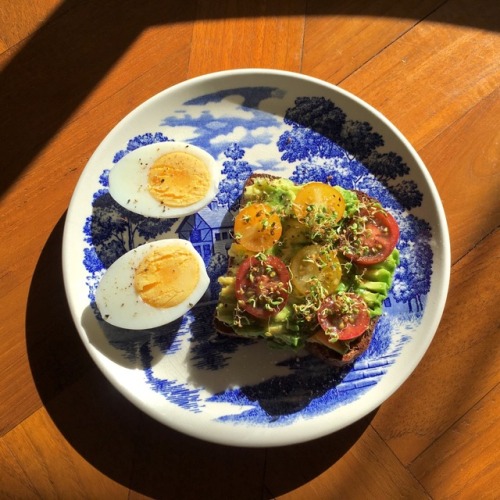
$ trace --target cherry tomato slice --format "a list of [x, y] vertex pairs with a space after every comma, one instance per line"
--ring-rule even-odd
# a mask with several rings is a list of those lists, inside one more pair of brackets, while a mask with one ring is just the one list
[[348, 226], [348, 234], [345, 245], [342, 250], [345, 257], [362, 266], [368, 266], [380, 263], [387, 259], [396, 246], [399, 238], [399, 228], [397, 223], [393, 216], [388, 212], [375, 206], [367, 197], [361, 196], [360, 200], [367, 203], [367, 207], [360, 210], [360, 220], [365, 220], [361, 233], [355, 232], [349, 232]]
[[317, 313], [318, 321], [326, 336], [332, 338], [332, 340], [348, 340], [361, 336], [367, 329], [370, 322], [370, 318], [367, 305], [361, 297], [352, 293], [346, 293], [327, 297], [321, 305]]
[[298, 220], [307, 222], [310, 218], [317, 218], [317, 223], [321, 223], [322, 218], [333, 216], [333, 222], [337, 222], [342, 218], [345, 208], [345, 201], [341, 193], [334, 187], [324, 183], [318, 182], [311, 182], [306, 184], [299, 190], [293, 203], [293, 210]]
[[276, 256], [267, 256], [266, 259], [261, 259], [255, 256], [250, 256], [244, 260], [237, 271], [235, 287], [235, 292], [238, 304], [242, 309], [257, 318], [264, 319], [276, 314], [284, 308], [288, 299], [290, 276], [288, 269], [284, 262]]
[[342, 277], [342, 272], [340, 263], [335, 252], [318, 245], [309, 245], [302, 248], [293, 256], [290, 266], [292, 277], [292, 283], [295, 289], [301, 294], [305, 295], [311, 288], [316, 281], [325, 288], [328, 294], [334, 293]]
[[236, 241], [248, 250], [255, 252], [260, 252], [270, 248], [278, 241], [282, 233], [282, 228], [280, 216], [275, 213], [269, 205], [262, 203], [255, 203], [242, 208], [235, 218], [234, 228]]

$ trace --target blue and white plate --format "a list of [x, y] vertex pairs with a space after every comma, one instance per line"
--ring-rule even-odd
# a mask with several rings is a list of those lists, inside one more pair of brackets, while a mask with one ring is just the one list
[[[339, 430], [373, 411], [399, 388], [419, 363], [435, 334], [445, 304], [450, 274], [449, 236], [443, 208], [430, 175], [411, 145], [385, 117], [355, 96], [328, 83], [299, 74], [273, 70], [251, 69], [214, 73], [186, 81], [155, 95], [128, 115], [109, 133], [90, 159], [79, 180], [68, 211], [63, 244], [63, 266], [67, 297], [78, 332], [95, 363], [120, 392], [150, 416], [183, 433], [213, 442], [242, 446], [277, 446], [307, 441]], [[379, 199], [395, 216], [402, 232], [398, 246], [402, 260], [369, 349], [351, 367], [333, 369], [306, 354], [270, 349], [259, 342], [219, 337], [211, 325], [218, 293], [217, 277], [225, 272], [234, 211], [246, 178], [253, 172], [268, 172], [301, 182], [320, 180], [363, 191]], [[105, 270], [126, 251], [145, 242], [167, 237], [189, 239], [204, 259], [212, 283], [203, 299], [185, 317], [167, 326], [146, 331], [122, 330], [103, 322], [93, 300], [96, 287]], [[140, 146], [161, 141], [184, 141], [205, 149], [217, 159], [222, 175], [216, 200], [195, 215], [173, 220], [148, 219], [126, 211], [114, 202], [108, 192], [108, 172], [118, 160]]]

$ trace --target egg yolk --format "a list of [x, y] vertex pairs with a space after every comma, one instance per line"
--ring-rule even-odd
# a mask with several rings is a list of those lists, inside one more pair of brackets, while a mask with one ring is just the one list
[[166, 206], [175, 207], [182, 207], [191, 205], [199, 201], [204, 198], [210, 188], [211, 178], [209, 170], [203, 161], [190, 153], [182, 152], [174, 152], [163, 155], [154, 162], [149, 171], [148, 178], [149, 185], [148, 186], [149, 191], [153, 197]]
[[142, 259], [135, 272], [134, 283], [135, 290], [145, 303], [157, 308], [167, 308], [175, 306], [182, 302], [193, 292], [199, 281], [200, 272], [198, 262], [192, 252], [180, 245], [173, 245], [166, 247], [154, 249]]

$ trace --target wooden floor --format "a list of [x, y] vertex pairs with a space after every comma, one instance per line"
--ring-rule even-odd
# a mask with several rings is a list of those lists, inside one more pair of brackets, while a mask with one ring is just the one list
[[[0, 334], [0, 498], [87, 499], [290, 499], [500, 498], [499, 326], [500, 186], [500, 4], [494, 0], [338, 0], [212, 1], [94, 0], [0, 0], [0, 143], [3, 150], [1, 166]], [[423, 158], [440, 193], [448, 219], [452, 249], [451, 285], [443, 319], [428, 352], [407, 382], [374, 413], [345, 430], [310, 443], [283, 448], [243, 449], [212, 445], [176, 433], [145, 416], [115, 391], [92, 363], [71, 320], [63, 290], [61, 270], [61, 242], [65, 213], [74, 188], [90, 155], [118, 121], [147, 98], [178, 82], [219, 69], [261, 67], [291, 70], [317, 77], [349, 90], [380, 110], [402, 131]]]

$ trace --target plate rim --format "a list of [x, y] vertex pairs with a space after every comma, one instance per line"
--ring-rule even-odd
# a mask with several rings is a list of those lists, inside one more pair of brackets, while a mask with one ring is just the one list
[[336, 85], [321, 79], [296, 72], [275, 69], [255, 68], [241, 68], [243, 69], [225, 70], [201, 75], [182, 81], [164, 89], [148, 98], [129, 112], [110, 129], [89, 158], [77, 181], [67, 209], [63, 232], [62, 247], [62, 261], [64, 289], [74, 325], [89, 354], [101, 372], [116, 389], [143, 412], [167, 426], [190, 436], [218, 444], [249, 447], [267, 447], [294, 444], [311, 440], [340, 430], [334, 426], [328, 431], [309, 431], [306, 435], [300, 436], [294, 435], [292, 439], [284, 437], [250, 442], [232, 437], [208, 436], [203, 432], [170, 420], [166, 421], [150, 407], [144, 404], [137, 395], [128, 391], [112, 375], [102, 362], [99, 355], [91, 345], [81, 324], [81, 320], [71, 302], [72, 292], [69, 277], [69, 269], [74, 263], [71, 258], [70, 244], [74, 213], [78, 208], [79, 194], [85, 183], [85, 177], [89, 175], [93, 161], [106, 147], [118, 130], [134, 117], [157, 100], [161, 100], [168, 93], [174, 94], [177, 90], [208, 82], [225, 81], [229, 78], [240, 77], [254, 78], [259, 75], [271, 75], [279, 78], [306, 81], [341, 95], [372, 114], [394, 134], [415, 161], [425, 181], [437, 218], [432, 230], [440, 233], [434, 234], [433, 239], [437, 239], [440, 250], [441, 266], [437, 270], [433, 265], [433, 271], [440, 274], [439, 279], [441, 286], [440, 301], [433, 305], [434, 313], [431, 317], [431, 322], [427, 329], [432, 332], [425, 337], [425, 342], [419, 344], [420, 348], [415, 354], [415, 362], [399, 369], [402, 374], [398, 379], [399, 383], [393, 385], [392, 390], [379, 394], [373, 394], [365, 409], [352, 423], [362, 418], [377, 408], [394, 394], [406, 381], [416, 368], [429, 348], [441, 321], [448, 295], [451, 270], [451, 253], [449, 231], [444, 208], [436, 186], [427, 168], [414, 147], [396, 126], [383, 114], [371, 105], [356, 95]]

